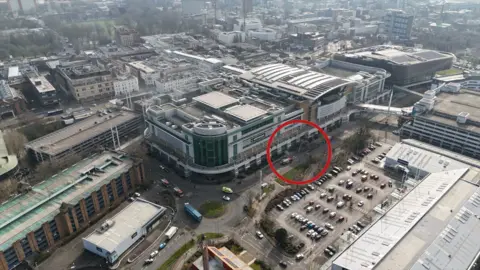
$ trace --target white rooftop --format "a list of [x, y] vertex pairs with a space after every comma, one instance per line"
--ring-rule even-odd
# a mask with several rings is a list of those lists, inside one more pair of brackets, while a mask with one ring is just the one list
[[396, 143], [392, 148], [387, 154], [387, 158], [395, 160], [399, 159], [408, 162], [410, 166], [432, 173], [433, 172], [448, 171], [454, 169], [464, 168], [466, 167], [465, 163], [459, 161], [452, 158], [448, 156], [437, 153], [427, 150], [422, 149], [414, 146], [402, 143]]
[[379, 263], [397, 244], [416, 224], [449, 190], [468, 170], [468, 168], [449, 170], [430, 174], [395, 205], [382, 217], [376, 222], [335, 260], [333, 264], [338, 267], [353, 270], [362, 270], [375, 268]]
[[225, 112], [243, 121], [247, 122], [256, 118], [267, 114], [267, 111], [264, 110], [251, 105], [246, 104], [248, 105], [239, 105], [231, 107], [225, 110]]
[[238, 99], [236, 99], [228, 95], [224, 94], [220, 92], [215, 91], [200, 96], [194, 97], [193, 100], [204, 104], [214, 109], [219, 109], [224, 107], [238, 102]]
[[480, 187], [461, 208], [454, 217], [450, 221], [443, 231], [423, 254], [413, 266], [410, 270], [445, 270], [468, 269], [478, 253], [480, 252], [480, 245], [477, 243], [480, 238]]
[[89, 242], [104, 250], [111, 252], [115, 251], [118, 245], [126, 239], [131, 237], [136, 231], [158, 215], [165, 211], [165, 208], [141, 199], [137, 199], [129, 204], [127, 207], [110, 219], [113, 223], [113, 226], [112, 226], [102, 233], [101, 234], [99, 228], [83, 239]]

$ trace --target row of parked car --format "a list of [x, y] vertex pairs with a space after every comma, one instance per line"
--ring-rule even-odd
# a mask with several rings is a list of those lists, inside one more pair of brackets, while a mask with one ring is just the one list
[[297, 222], [302, 224], [302, 225], [299, 230], [302, 231], [308, 229], [307, 236], [308, 237], [312, 239], [317, 241], [321, 239], [322, 237], [326, 237], [328, 235], [329, 231], [333, 231], [335, 227], [330, 224], [331, 223], [326, 223], [322, 226], [315, 224], [313, 221], [309, 220], [301, 215], [296, 213], [292, 213], [291, 218], [295, 220]]
[[366, 227], [366, 224], [365, 224], [360, 221], [357, 221], [359, 222], [355, 222], [357, 223], [348, 228], [348, 230], [355, 234], [357, 234], [363, 229]]
[[315, 190], [315, 188], [313, 185], [309, 184], [308, 184], [306, 188], [304, 188], [297, 192], [293, 195], [288, 198], [285, 198], [282, 202], [281, 204], [277, 204], [276, 207], [278, 210], [283, 211], [284, 209], [289, 207], [292, 203], [300, 200], [311, 192]]

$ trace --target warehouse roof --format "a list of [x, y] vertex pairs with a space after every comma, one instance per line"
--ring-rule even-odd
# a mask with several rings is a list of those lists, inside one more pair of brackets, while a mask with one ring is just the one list
[[20, 194], [5, 202], [0, 205], [0, 246], [0, 251], [7, 249], [16, 241], [25, 237], [25, 234], [40, 228], [43, 223], [51, 221], [60, 211], [60, 206], [64, 203], [75, 205], [82, 199], [87, 197], [93, 192], [97, 190], [103, 185], [118, 177], [123, 173], [128, 171], [133, 166], [133, 160], [121, 153], [107, 151], [100, 154], [94, 155], [81, 161], [46, 180], [36, 185], [27, 193]]
[[116, 250], [118, 245], [123, 242], [126, 238], [130, 238], [141, 228], [156, 217], [164, 213], [166, 209], [163, 207], [141, 199], [137, 199], [113, 217], [106, 221], [107, 226], [102, 225], [102, 227], [98, 228], [89, 235], [83, 239], [106, 251], [112, 253]]
[[407, 194], [382, 217], [377, 221], [333, 262], [334, 265], [348, 269], [362, 270], [363, 269], [371, 269], [378, 265], [383, 259], [417, 223], [450, 189], [468, 170], [468, 168], [458, 169], [433, 173], [429, 175], [413, 189]]
[[410, 270], [423, 270], [427, 269], [436, 270], [459, 269], [468, 269], [478, 253], [480, 252], [480, 245], [478, 245], [478, 239], [480, 239], [480, 187], [477, 190], [461, 208], [450, 221], [443, 231], [423, 254], [413, 266]]
[[138, 117], [141, 117], [137, 114], [129, 111], [122, 111], [120, 112], [113, 112], [106, 115], [98, 116], [92, 116], [76, 123], [63, 128], [57, 131], [44, 136], [28, 143], [24, 147], [33, 149], [38, 152], [43, 152], [51, 155], [55, 155], [60, 153], [105, 132], [110, 130], [111, 128], [129, 121]]
[[237, 103], [239, 100], [228, 95], [217, 91], [216, 91], [195, 97], [192, 99], [214, 109], [218, 109]]

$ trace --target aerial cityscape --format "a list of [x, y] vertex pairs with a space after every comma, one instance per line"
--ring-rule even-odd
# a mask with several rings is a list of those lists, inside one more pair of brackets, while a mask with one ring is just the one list
[[0, 0], [0, 270], [344, 270], [480, 270], [480, 19], [480, 0], [22, 0]]

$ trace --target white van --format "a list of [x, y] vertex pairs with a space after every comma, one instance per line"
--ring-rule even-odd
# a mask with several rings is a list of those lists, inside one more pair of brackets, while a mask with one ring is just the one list
[[330, 218], [332, 219], [336, 217], [336, 212], [331, 212], [329, 215]]
[[345, 202], [341, 201], [337, 203], [336, 207], [340, 209], [341, 208], [345, 205]]

